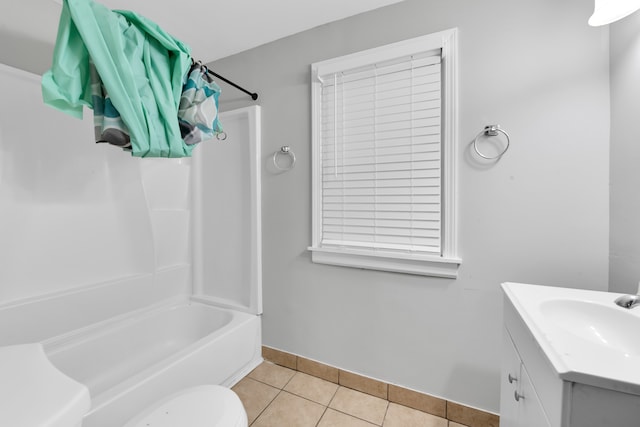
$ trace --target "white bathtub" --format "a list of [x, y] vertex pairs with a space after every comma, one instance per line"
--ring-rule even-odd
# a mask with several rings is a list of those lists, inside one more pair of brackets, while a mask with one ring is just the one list
[[84, 418], [83, 427], [119, 427], [143, 408], [155, 401], [182, 388], [203, 384], [220, 384], [231, 386], [261, 362], [260, 316], [220, 308], [191, 300], [182, 299], [169, 302], [149, 309], [141, 310], [45, 341], [45, 349], [50, 359], [60, 370], [90, 388], [92, 409]]

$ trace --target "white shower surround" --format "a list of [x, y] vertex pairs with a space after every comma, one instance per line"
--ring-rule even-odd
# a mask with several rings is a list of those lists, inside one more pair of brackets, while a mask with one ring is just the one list
[[[89, 120], [78, 121], [42, 105], [38, 77], [0, 64], [0, 87], [4, 89], [0, 127], [0, 212], [10, 213], [5, 229], [11, 232], [0, 244], [0, 252], [6, 265], [0, 297], [0, 341], [0, 345], [42, 342], [48, 355], [62, 371], [86, 384], [91, 389], [92, 409], [84, 420], [84, 427], [118, 426], [149, 404], [184, 387], [208, 383], [230, 386], [261, 362], [261, 352], [260, 135], [260, 111], [258, 106], [220, 114], [229, 136], [226, 143], [204, 143], [193, 152], [205, 159], [193, 167], [190, 159], [135, 159], [113, 147], [93, 145]], [[194, 206], [243, 205], [252, 211], [234, 215], [241, 220], [232, 223], [210, 222], [208, 217], [197, 216], [191, 221]], [[227, 254], [244, 254], [226, 261], [226, 269], [218, 275], [204, 268], [216, 247], [202, 239], [203, 227], [219, 239]], [[227, 168], [237, 179], [215, 181], [203, 186], [203, 170], [217, 160], [216, 170]], [[112, 234], [105, 238], [98, 225], [105, 225]], [[40, 126], [31, 126], [28, 119], [36, 115]], [[34, 230], [18, 240], [18, 230]], [[46, 229], [55, 208], [54, 228]], [[125, 255], [116, 252], [134, 244]], [[224, 193], [215, 192], [216, 187], [224, 187]], [[193, 195], [193, 187], [204, 192]], [[82, 229], [87, 235], [75, 235]], [[225, 203], [224, 197], [236, 198]]]

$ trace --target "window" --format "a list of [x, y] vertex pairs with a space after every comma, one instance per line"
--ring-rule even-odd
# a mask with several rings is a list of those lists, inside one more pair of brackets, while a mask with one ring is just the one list
[[313, 176], [313, 226], [312, 261], [321, 263], [444, 277], [456, 277], [459, 264], [456, 249], [456, 111], [456, 29], [437, 33], [313, 64], [312, 70]]

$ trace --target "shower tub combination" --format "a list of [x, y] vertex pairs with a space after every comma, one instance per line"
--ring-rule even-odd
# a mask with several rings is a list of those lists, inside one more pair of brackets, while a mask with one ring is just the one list
[[[261, 362], [261, 267], [259, 107], [255, 106], [220, 114], [228, 137], [225, 144], [203, 144], [195, 150], [192, 165], [192, 264], [157, 268], [155, 272], [14, 302], [0, 306], [0, 325], [12, 325], [0, 330], [0, 346], [41, 341], [48, 357], [63, 373], [87, 386], [91, 397], [91, 410], [83, 419], [83, 427], [119, 427], [151, 404], [182, 389], [203, 384], [217, 384], [231, 386]], [[171, 281], [184, 283], [173, 288], [176, 292], [162, 295], [161, 289], [171, 288]]]
[[43, 342], [48, 357], [58, 369], [88, 387], [92, 401], [92, 408], [83, 421], [83, 427], [102, 427], [123, 425], [144, 408], [177, 390], [202, 384], [232, 385], [260, 362], [260, 317], [251, 314], [217, 307], [189, 299], [175, 299], [169, 302], [112, 319]]

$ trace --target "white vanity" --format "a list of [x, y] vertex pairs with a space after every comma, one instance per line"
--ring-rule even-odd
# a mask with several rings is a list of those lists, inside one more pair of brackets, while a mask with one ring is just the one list
[[613, 303], [619, 294], [593, 291], [510, 283], [504, 283], [502, 287], [505, 295], [501, 382], [501, 427], [640, 427], [640, 307], [627, 309]]

